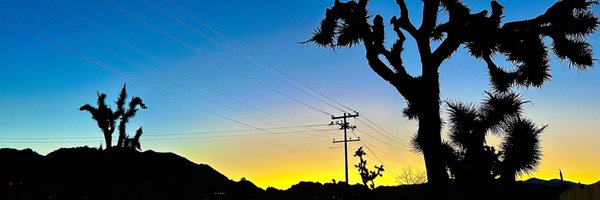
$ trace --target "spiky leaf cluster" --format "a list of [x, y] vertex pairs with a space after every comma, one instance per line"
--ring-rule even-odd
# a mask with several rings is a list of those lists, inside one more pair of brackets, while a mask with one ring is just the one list
[[[519, 95], [512, 93], [486, 93], [487, 97], [479, 106], [457, 102], [448, 102], [449, 120], [449, 142], [443, 144], [443, 148], [446, 153], [447, 161], [450, 172], [460, 179], [465, 177], [478, 179], [486, 177], [490, 180], [499, 174], [502, 178], [513, 179], [515, 175], [532, 172], [541, 160], [541, 152], [539, 144], [539, 136], [546, 126], [539, 128], [531, 121], [522, 117], [522, 105], [527, 101], [522, 101]], [[494, 146], [487, 146], [486, 137], [488, 133], [495, 133], [503, 139], [498, 151]], [[483, 170], [478, 175], [476, 170]]]
[[[506, 59], [514, 64], [514, 69], [508, 70], [488, 63], [492, 84], [498, 91], [507, 91], [510, 86], [540, 87], [551, 78], [550, 69], [550, 48], [558, 58], [569, 61], [575, 68], [584, 70], [593, 67], [592, 47], [585, 38], [595, 31], [600, 23], [598, 18], [591, 10], [591, 6], [597, 4], [597, 1], [581, 0], [564, 0], [556, 3], [543, 14], [533, 19], [507, 23], [499, 27], [503, 7], [496, 2], [492, 2], [492, 15], [483, 17], [474, 14], [464, 26], [466, 34], [465, 43], [470, 52], [474, 57], [488, 59], [496, 53], [504, 55]], [[544, 42], [545, 37], [551, 38], [553, 42], [549, 45]]]
[[[369, 13], [366, 7], [368, 3], [368, 0], [360, 0], [359, 2], [351, 1], [343, 3], [338, 0], [336, 0], [333, 7], [326, 10], [326, 16], [321, 22], [320, 28], [316, 29], [311, 38], [306, 42], [313, 42], [319, 45], [329, 47], [350, 47], [356, 45], [364, 38], [366, 34], [365, 30], [371, 29], [371, 25], [367, 21], [369, 17]], [[383, 36], [383, 32], [377, 36]]]
[[500, 171], [506, 171], [515, 172], [517, 176], [525, 173], [529, 173], [533, 172], [540, 162], [542, 156], [540, 142], [540, 136], [547, 126], [538, 127], [529, 119], [518, 118], [512, 120], [505, 126], [503, 131], [511, 134], [507, 134], [504, 138], [503, 142], [500, 144], [503, 161], [500, 167]]

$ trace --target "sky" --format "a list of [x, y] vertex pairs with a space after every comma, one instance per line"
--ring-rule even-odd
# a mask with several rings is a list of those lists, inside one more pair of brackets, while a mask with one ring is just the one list
[[[332, 49], [299, 43], [308, 39], [333, 2], [320, 0], [298, 1], [241, 1], [233, 0], [211, 1], [153, 0], [114, 1], [15, 0], [0, 2], [0, 106], [0, 148], [30, 148], [42, 154], [64, 147], [88, 146], [99, 147], [104, 141], [98, 128], [87, 112], [77, 110], [86, 103], [95, 104], [97, 92], [107, 93], [107, 103], [112, 103], [125, 83], [129, 96], [140, 96], [149, 108], [140, 112], [128, 125], [128, 133], [143, 126], [142, 149], [163, 152], [174, 152], [194, 162], [208, 164], [234, 181], [245, 178], [264, 188], [271, 187], [285, 189], [300, 181], [330, 182], [344, 180], [344, 152], [341, 143], [331, 143], [343, 139], [343, 132], [334, 126], [328, 126], [332, 116], [354, 111], [360, 112], [360, 117], [348, 121], [358, 127], [347, 136], [361, 141], [348, 143], [350, 183], [360, 183], [360, 178], [354, 165], [359, 161], [352, 153], [361, 146], [367, 147], [368, 167], [383, 164], [386, 169], [384, 176], [375, 180], [377, 185], [398, 185], [397, 176], [408, 166], [424, 170], [422, 155], [412, 152], [408, 142], [417, 129], [417, 123], [402, 117], [401, 112], [406, 102], [393, 88], [374, 73], [366, 63], [363, 47]], [[529, 103], [525, 105], [525, 115], [540, 125], [549, 125], [541, 137], [544, 157], [541, 164], [534, 173], [520, 178], [538, 177], [544, 179], [558, 178], [560, 168], [567, 180], [592, 184], [600, 179], [600, 148], [596, 145], [600, 139], [600, 71], [597, 60], [592, 70], [578, 71], [553, 56], [552, 69], [553, 79], [542, 88], [517, 89]], [[490, 87], [484, 62], [470, 57], [462, 47], [440, 70], [442, 99], [478, 103]], [[553, 2], [545, 0], [522, 1], [500, 1], [506, 8], [504, 21], [532, 18], [544, 12]], [[377, 0], [369, 4], [372, 14], [381, 14], [387, 19], [399, 13], [394, 0]], [[418, 74], [420, 65], [414, 43], [408, 40], [404, 57], [409, 72]], [[490, 8], [487, 1], [465, 0], [475, 12]], [[412, 19], [418, 24], [420, 1], [410, 1]], [[596, 59], [599, 54], [600, 34], [590, 36]], [[499, 140], [490, 136], [489, 143]], [[510, 67], [510, 63], [501, 62], [503, 66]]]

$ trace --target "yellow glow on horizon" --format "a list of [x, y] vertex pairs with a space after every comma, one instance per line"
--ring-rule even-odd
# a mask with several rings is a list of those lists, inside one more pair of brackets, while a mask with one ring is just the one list
[[[270, 187], [281, 189], [286, 189], [302, 181], [326, 183], [333, 180], [344, 181], [344, 164], [342, 144], [331, 144], [331, 138], [340, 138], [340, 130], [330, 132], [285, 134], [284, 136], [271, 135], [179, 141], [176, 146], [165, 144], [163, 148], [156, 150], [175, 152], [197, 163], [206, 163], [229, 178], [236, 181], [244, 177], [263, 189]], [[542, 135], [541, 141], [543, 156], [541, 164], [533, 174], [521, 176], [518, 180], [525, 180], [532, 177], [543, 179], [556, 179], [560, 178], [558, 170], [562, 169], [564, 178], [569, 181], [591, 184], [600, 180], [600, 159], [596, 159], [600, 152], [596, 144], [600, 139], [600, 124], [590, 124], [589, 120], [577, 121], [569, 120], [570, 127], [555, 121], [555, 116], [547, 114], [542, 116], [527, 115], [541, 124], [550, 124], [548, 128]], [[361, 138], [371, 146], [385, 152], [387, 156], [378, 151], [376, 153], [382, 160], [386, 169], [383, 176], [375, 179], [376, 186], [387, 185], [398, 185], [395, 175], [401, 174], [401, 168], [408, 165], [419, 168], [424, 169], [423, 157], [412, 152], [399, 150], [377, 141], [363, 135]], [[354, 165], [359, 161], [352, 156], [355, 150], [363, 144], [358, 143], [349, 143], [348, 153], [349, 157], [349, 175], [351, 184], [362, 184], [361, 179]], [[408, 122], [391, 120], [380, 124], [387, 127], [392, 125], [399, 129], [405, 131], [398, 132], [400, 138], [409, 138], [416, 128], [416, 124]], [[381, 164], [371, 153], [367, 151], [368, 168]], [[300, 143], [293, 139], [298, 139], [318, 146]], [[381, 116], [368, 116], [375, 120], [380, 121], [374, 118]], [[547, 108], [536, 107], [536, 109], [547, 110]]]

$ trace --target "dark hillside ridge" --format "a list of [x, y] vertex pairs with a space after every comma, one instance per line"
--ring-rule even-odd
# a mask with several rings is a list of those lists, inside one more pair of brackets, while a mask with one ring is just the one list
[[[247, 180], [236, 182], [231, 180], [208, 165], [194, 163], [173, 153], [162, 153], [151, 151], [139, 152], [127, 149], [116, 148], [108, 150], [101, 150], [85, 147], [62, 148], [43, 156], [31, 150], [0, 149], [0, 200], [9, 199], [81, 199], [116, 200], [125, 199], [129, 200], [196, 199], [307, 199], [339, 199], [343, 196], [347, 199], [361, 199], [390, 200], [394, 199], [413, 200], [427, 199], [427, 187], [423, 184], [414, 185], [382, 186], [372, 190], [363, 185], [347, 185], [343, 183], [329, 183], [301, 182], [285, 190], [270, 188], [263, 190]], [[577, 184], [567, 181], [563, 186], [559, 180], [543, 180], [534, 178], [526, 181], [520, 181], [509, 187], [496, 186], [489, 199], [557, 199], [561, 192]], [[459, 193], [453, 199], [461, 199]]]
[[152, 151], [139, 152], [126, 149], [99, 150], [87, 147], [69, 148], [63, 148], [50, 153], [46, 156], [42, 156], [31, 150], [0, 149], [0, 195], [0, 199], [118, 199], [187, 199], [218, 198], [242, 198], [252, 196], [260, 196], [264, 191], [248, 181], [238, 182], [233, 181], [209, 166], [204, 164], [196, 164], [182, 157], [172, 153], [160, 153]]

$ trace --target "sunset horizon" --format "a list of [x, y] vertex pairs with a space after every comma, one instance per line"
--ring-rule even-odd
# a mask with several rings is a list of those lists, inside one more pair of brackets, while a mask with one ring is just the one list
[[[285, 190], [302, 181], [328, 183], [344, 181], [344, 132], [332, 117], [357, 113], [358, 117], [347, 120], [356, 129], [348, 129], [348, 139], [361, 140], [348, 143], [349, 184], [364, 184], [356, 166], [360, 160], [354, 154], [360, 146], [366, 149], [367, 168], [372, 170], [379, 165], [384, 165], [383, 176], [374, 179], [375, 186], [394, 186], [404, 184], [398, 177], [407, 167], [426, 173], [424, 154], [414, 148], [413, 138], [419, 128], [419, 122], [404, 116], [407, 101], [398, 91], [370, 68], [361, 43], [349, 48], [341, 47], [327, 48], [309, 42], [333, 1], [221, 1], [217, 2], [165, 0], [115, 1], [110, 0], [77, 2], [16, 0], [0, 2], [0, 47], [5, 50], [0, 56], [0, 139], [0, 148], [29, 149], [45, 155], [58, 149], [85, 146], [94, 148], [107, 147], [103, 133], [90, 113], [79, 109], [86, 103], [96, 107], [99, 94], [107, 94], [106, 103], [114, 110], [119, 93], [126, 86], [129, 101], [134, 97], [140, 97], [148, 108], [139, 110], [127, 125], [126, 134], [132, 138], [138, 128], [143, 127], [143, 134], [140, 139], [141, 151], [171, 152], [199, 164], [206, 164], [235, 182], [245, 178], [264, 190], [270, 187]], [[600, 34], [597, 30], [587, 38], [593, 49], [593, 66], [583, 70], [550, 52], [551, 79], [539, 87], [514, 86], [513, 90], [524, 102], [521, 115], [539, 126], [547, 126], [540, 135], [541, 161], [531, 173], [517, 173], [517, 180], [536, 178], [547, 180], [563, 178], [574, 183], [593, 184], [600, 181], [600, 149], [597, 144], [600, 140], [600, 71], [598, 64]], [[470, 55], [467, 46], [461, 45], [449, 59], [443, 61], [438, 72], [441, 98], [442, 140], [451, 141], [448, 102], [461, 102], [473, 106], [480, 105], [494, 88], [484, 60]], [[499, 1], [504, 7], [503, 22], [533, 18], [545, 12], [555, 1], [535, 0], [526, 2]], [[372, 16], [383, 15], [386, 27], [386, 45], [391, 46], [395, 39], [389, 19], [400, 14], [396, 1], [372, 1], [368, 6]], [[402, 57], [408, 73], [421, 75], [421, 62], [415, 41], [408, 37]], [[420, 25], [422, 1], [409, 1], [413, 23]], [[464, 0], [474, 13], [490, 8], [490, 1]], [[499, 133], [489, 133], [484, 143], [499, 149], [503, 139]], [[498, 53], [491, 59], [506, 69], [514, 68], [512, 63]], [[118, 130], [112, 134], [112, 147], [120, 140]], [[597, 15], [599, 6], [590, 8]], [[436, 47], [441, 43], [433, 40], [432, 45]]]

